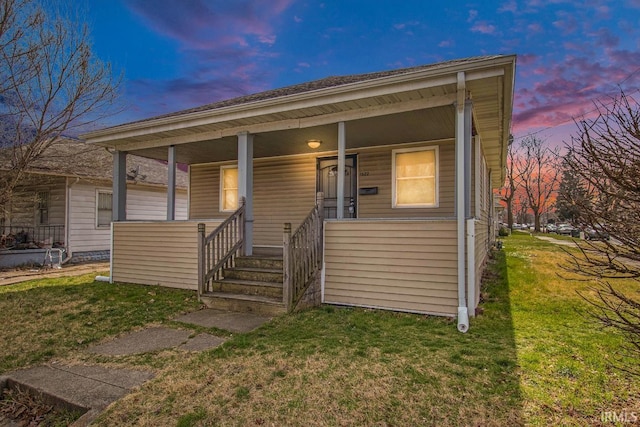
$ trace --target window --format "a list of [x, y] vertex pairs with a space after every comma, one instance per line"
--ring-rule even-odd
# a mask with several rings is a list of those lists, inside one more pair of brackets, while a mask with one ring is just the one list
[[220, 170], [221, 177], [220, 201], [220, 211], [235, 211], [238, 207], [238, 168], [235, 166], [222, 166]]
[[96, 227], [104, 227], [109, 226], [112, 220], [112, 201], [113, 197], [111, 192], [103, 191], [97, 191], [96, 204]]
[[37, 210], [36, 214], [37, 218], [36, 219], [37, 225], [47, 225], [49, 222], [49, 211], [50, 195], [48, 191], [41, 191], [36, 193]]
[[393, 208], [430, 207], [438, 207], [438, 151], [437, 147], [424, 148], [392, 150], [393, 198]]

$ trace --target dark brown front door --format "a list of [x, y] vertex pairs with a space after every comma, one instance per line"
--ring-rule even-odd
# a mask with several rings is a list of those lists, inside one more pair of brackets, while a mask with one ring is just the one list
[[[338, 157], [329, 157], [317, 159], [317, 191], [324, 193], [325, 218], [337, 218], [337, 201]], [[357, 214], [356, 210], [357, 206], [357, 168], [356, 155], [347, 155], [345, 159], [344, 203], [344, 218], [356, 218]]]

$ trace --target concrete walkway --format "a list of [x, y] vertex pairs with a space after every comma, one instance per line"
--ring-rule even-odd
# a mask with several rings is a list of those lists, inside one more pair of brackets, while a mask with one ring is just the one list
[[577, 247], [577, 245], [575, 241], [571, 241], [556, 239], [552, 237], [547, 236], [543, 236], [537, 235], [536, 238], [555, 244], [563, 246]]
[[[152, 371], [121, 369], [96, 365], [69, 365], [62, 363], [53, 363], [11, 372], [0, 377], [0, 389], [19, 386], [42, 394], [47, 401], [65, 408], [86, 412], [73, 426], [86, 426], [102, 412], [108, 405], [122, 397], [134, 388], [153, 378], [155, 374]], [[224, 343], [224, 339], [208, 333], [194, 334], [193, 330], [164, 327], [153, 327], [130, 333], [109, 341], [88, 347], [87, 352], [113, 357], [158, 351], [163, 349], [176, 348], [183, 351], [201, 351], [214, 348]], [[232, 313], [209, 309], [205, 309], [178, 317], [174, 320], [207, 328], [215, 328], [235, 333], [244, 333], [252, 331], [267, 322], [270, 318], [247, 313]], [[0, 417], [0, 426], [11, 425]]]

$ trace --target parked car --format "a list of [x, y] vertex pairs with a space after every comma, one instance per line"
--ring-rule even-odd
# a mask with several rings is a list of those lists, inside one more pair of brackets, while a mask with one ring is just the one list
[[604, 240], [609, 241], [610, 237], [609, 233], [597, 227], [595, 228], [588, 227], [590, 228], [585, 229], [585, 239], [588, 240]]
[[546, 227], [547, 232], [556, 232], [557, 228], [558, 227], [554, 224], [547, 224]]
[[557, 228], [556, 233], [560, 235], [571, 235], [573, 230], [574, 230], [574, 227], [569, 224], [559, 224]]

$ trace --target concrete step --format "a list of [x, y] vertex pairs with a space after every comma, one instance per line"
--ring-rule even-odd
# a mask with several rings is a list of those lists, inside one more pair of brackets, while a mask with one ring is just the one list
[[273, 269], [279, 269], [281, 272], [283, 267], [283, 262], [282, 257], [274, 256], [251, 256], [247, 257], [236, 257], [235, 262], [236, 268], [250, 268]]
[[281, 298], [277, 298], [255, 295], [236, 294], [223, 292], [209, 292], [201, 295], [202, 302], [208, 307], [226, 311], [245, 312], [268, 316], [277, 316], [286, 313], [286, 308]]
[[234, 268], [224, 269], [222, 274], [225, 279], [262, 282], [279, 283], [281, 287], [283, 280], [283, 273], [282, 269], [253, 268], [254, 267], [236, 267]]
[[263, 281], [247, 280], [225, 277], [225, 279], [212, 282], [212, 292], [218, 292], [234, 294], [253, 295], [258, 295], [282, 299], [283, 291], [283, 285], [282, 280], [279, 282], [267, 282]]

